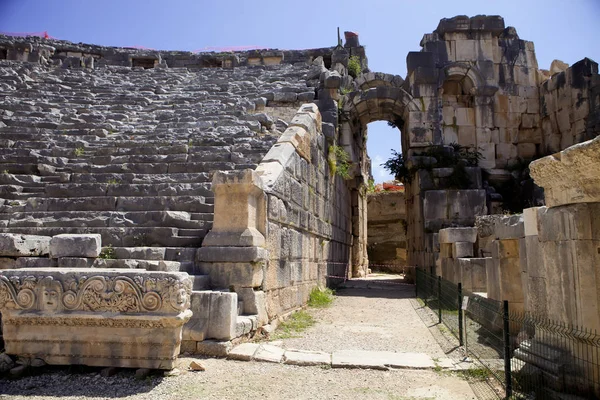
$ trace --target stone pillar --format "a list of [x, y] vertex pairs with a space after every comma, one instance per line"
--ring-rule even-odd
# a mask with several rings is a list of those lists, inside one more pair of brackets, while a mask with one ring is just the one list
[[520, 248], [520, 254], [523, 283], [523, 290], [525, 294], [524, 303], [525, 311], [546, 317], [548, 304], [545, 267], [544, 262], [544, 257], [541, 251], [541, 245], [538, 234], [538, 211], [544, 207], [531, 207], [523, 210], [524, 226], [524, 231], [525, 237], [521, 239]]
[[367, 200], [366, 191], [363, 184], [358, 190], [354, 190], [352, 196], [352, 233], [353, 237], [352, 256], [352, 277], [363, 277], [367, 275], [368, 269], [367, 240]]
[[265, 243], [266, 217], [265, 205], [266, 200], [259, 175], [254, 170], [245, 170], [241, 171], [219, 171], [214, 174], [212, 185], [212, 189], [215, 194], [214, 220], [212, 229], [206, 236], [203, 242], [203, 247], [228, 247], [232, 246], [247, 247], [251, 246], [264, 247]]
[[197, 251], [197, 260], [200, 273], [210, 275], [211, 285], [216, 288], [248, 288], [256, 288], [262, 286], [267, 252], [265, 248], [266, 210], [266, 196], [262, 189], [262, 181], [256, 172], [251, 170], [217, 172], [213, 178], [213, 190], [215, 194], [215, 207], [213, 227], [204, 239], [203, 246]]

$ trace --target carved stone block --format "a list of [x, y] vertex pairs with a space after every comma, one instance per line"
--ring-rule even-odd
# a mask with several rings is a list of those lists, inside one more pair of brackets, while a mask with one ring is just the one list
[[183, 324], [189, 320], [193, 312], [189, 311], [192, 282], [187, 273], [173, 272], [126, 271], [95, 269], [49, 269], [34, 269], [5, 270], [0, 278], [0, 309], [2, 317], [6, 353], [23, 357], [39, 358], [50, 364], [66, 365], [75, 364], [95, 366], [164, 369], [172, 369], [176, 358], [180, 351]]

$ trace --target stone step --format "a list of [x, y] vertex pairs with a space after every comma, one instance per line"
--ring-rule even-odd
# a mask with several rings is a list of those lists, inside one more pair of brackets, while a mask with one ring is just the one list
[[199, 196], [166, 196], [132, 197], [99, 196], [97, 197], [57, 198], [30, 197], [27, 201], [9, 201], [0, 206], [0, 213], [71, 210], [82, 211], [186, 211], [192, 213], [214, 213], [214, 198]]
[[[45, 188], [45, 192], [48, 197], [60, 198], [91, 197], [104, 196], [123, 197], [172, 196], [212, 196], [213, 194], [210, 189], [210, 183], [169, 183], [147, 184], [121, 184], [115, 181], [108, 183], [70, 183], [48, 184]], [[0, 184], [0, 194], [2, 186]], [[13, 185], [3, 185], [5, 186], [15, 186]]]
[[[171, 184], [178, 183], [194, 183], [199, 184], [202, 182], [211, 182], [211, 177], [210, 173], [204, 172], [199, 173], [174, 173], [166, 175], [146, 174], [135, 174], [131, 173], [121, 174], [109, 173], [105, 174], [101, 173], [74, 173], [69, 176], [72, 183], [103, 183], [138, 184], [158, 184], [167, 183]], [[3, 182], [0, 174], [0, 183], [14, 183], [18, 184], [20, 182], [9, 181]], [[210, 188], [210, 183], [202, 183], [206, 188]]]
[[121, 228], [87, 227], [32, 227], [2, 228], [2, 232], [6, 233], [27, 234], [46, 236], [53, 236], [66, 233], [77, 234], [99, 233], [102, 237], [102, 242], [103, 246], [124, 247], [149, 246], [168, 247], [200, 247], [204, 236], [193, 237], [187, 236], [178, 236], [178, 229], [165, 227], [125, 227]]
[[196, 248], [176, 247], [104, 247], [103, 251], [110, 253], [114, 259], [134, 259], [174, 261], [185, 262], [192, 262], [195, 260]]
[[58, 227], [62, 226], [79, 227], [175, 227], [181, 229], [185, 229], [184, 233], [180, 232], [180, 236], [194, 236], [202, 233], [196, 231], [204, 231], [211, 228], [212, 221], [191, 219], [191, 213], [180, 211], [145, 211], [129, 212], [107, 211], [58, 211], [54, 212], [0, 213], [0, 221], [8, 221], [7, 227]]
[[[193, 269], [193, 263], [189, 262], [182, 262], [159, 260], [131, 259], [122, 259], [96, 258], [90, 267], [95, 268], [104, 268], [127, 269], [142, 269], [150, 271], [179, 272], [191, 272]], [[61, 265], [61, 261], [64, 267], [66, 263], [59, 258], [59, 268]], [[69, 267], [73, 268], [78, 266], [74, 265]]]
[[210, 288], [210, 276], [208, 275], [191, 275], [190, 277], [192, 278], [193, 284], [193, 290], [196, 291], [209, 290]]

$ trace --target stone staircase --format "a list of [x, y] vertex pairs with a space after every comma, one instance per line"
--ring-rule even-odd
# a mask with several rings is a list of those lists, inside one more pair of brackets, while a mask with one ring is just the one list
[[306, 92], [305, 66], [284, 65], [258, 68], [245, 67], [233, 70], [206, 69], [191, 73], [186, 69], [134, 69], [122, 67], [109, 67], [93, 70], [48, 69], [34, 65], [3, 61], [0, 65], [0, 181], [0, 226], [3, 232], [54, 235], [60, 233], [101, 233], [104, 246], [123, 247], [199, 247], [212, 222], [213, 195], [210, 189], [211, 173], [216, 170], [255, 168], [277, 138], [268, 119], [252, 114], [255, 99], [265, 93], [283, 90]]
[[[304, 93], [314, 91], [304, 79], [310, 65], [304, 63], [229, 69], [214, 68], [191, 71], [184, 69], [150, 69], [109, 66], [97, 69], [63, 69], [3, 60], [0, 64], [0, 232], [51, 236], [68, 233], [78, 234], [97, 233], [102, 236], [103, 257], [87, 262], [86, 267], [131, 268], [194, 273], [195, 252], [212, 226], [214, 196], [211, 190], [212, 173], [217, 170], [254, 169], [278, 138], [279, 133], [272, 118], [256, 109], [269, 101], [296, 96], [275, 96], [274, 93]], [[240, 316], [243, 305], [238, 304], [236, 293], [208, 292], [211, 286], [207, 276], [194, 276], [193, 298], [213, 299], [211, 293], [222, 293], [234, 306], [227, 310], [221, 305], [207, 306], [207, 310], [230, 319], [237, 334], [244, 334], [257, 327], [256, 317]], [[50, 266], [81, 266], [81, 260], [75, 261], [47, 261]]]

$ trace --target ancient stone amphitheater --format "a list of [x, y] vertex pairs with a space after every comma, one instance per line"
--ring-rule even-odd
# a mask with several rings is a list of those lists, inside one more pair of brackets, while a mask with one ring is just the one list
[[[558, 222], [558, 211], [575, 219], [599, 202], [598, 135], [600, 131], [600, 82], [597, 63], [586, 58], [570, 66], [555, 62], [550, 71], [538, 69], [533, 43], [522, 39], [497, 16], [458, 17], [442, 20], [435, 31], [423, 37], [421, 51], [407, 54], [407, 78], [369, 71], [365, 50], [353, 33], [347, 33], [344, 46], [300, 51], [273, 50], [202, 54], [106, 47], [37, 38], [0, 37], [0, 302], [7, 352], [63, 364], [118, 365], [170, 368], [179, 351], [225, 354], [229, 341], [277, 321], [306, 304], [312, 288], [367, 274], [367, 191], [371, 164], [366, 152], [367, 124], [380, 119], [399, 127], [403, 158], [411, 176], [405, 177], [406, 233], [397, 243], [408, 265], [427, 268], [453, 281], [474, 273], [473, 286], [500, 300], [509, 300], [516, 308], [600, 328], [600, 316], [577, 300], [575, 315], [543, 302], [562, 281], [555, 279], [558, 269], [571, 269], [580, 252], [573, 249], [563, 265], [556, 265], [555, 257], [533, 257], [542, 245], [548, 255], [576, 236], [543, 236], [542, 231], [567, 232], [571, 228]], [[597, 288], [581, 279], [576, 285], [564, 284], [561, 296], [566, 303]], [[480, 152], [474, 160], [444, 166], [441, 160], [462, 148]], [[543, 191], [529, 176], [529, 170], [539, 186], [547, 186], [546, 207], [529, 208], [516, 222], [493, 214], [544, 205]], [[596, 226], [584, 240], [600, 240]], [[576, 178], [563, 175], [576, 170]]]

